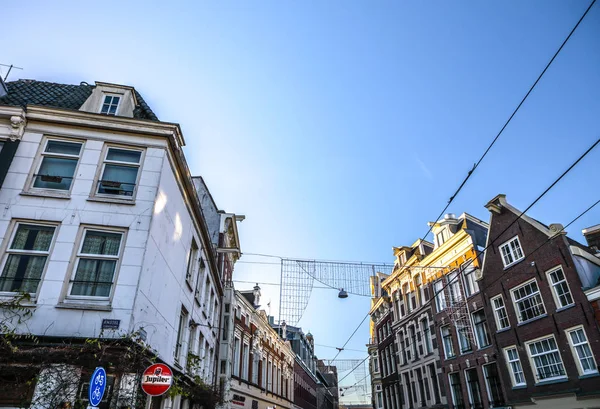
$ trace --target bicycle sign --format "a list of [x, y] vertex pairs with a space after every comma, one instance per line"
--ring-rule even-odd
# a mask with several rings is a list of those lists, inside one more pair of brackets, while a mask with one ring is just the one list
[[101, 367], [97, 367], [92, 375], [90, 380], [89, 391], [89, 398], [90, 406], [97, 407], [100, 403], [104, 394], [106, 388], [107, 378], [105, 370]]

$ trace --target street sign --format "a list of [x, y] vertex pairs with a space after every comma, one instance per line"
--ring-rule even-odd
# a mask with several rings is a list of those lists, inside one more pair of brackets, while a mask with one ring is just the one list
[[173, 379], [173, 374], [170, 368], [164, 364], [154, 364], [147, 368], [142, 375], [141, 386], [143, 391], [150, 396], [159, 396], [165, 393], [171, 387]]
[[112, 319], [103, 319], [101, 328], [104, 329], [116, 330], [119, 329], [120, 325], [120, 320]]
[[101, 367], [97, 367], [92, 375], [90, 380], [90, 384], [88, 393], [89, 401], [91, 406], [96, 407], [100, 404], [105, 391], [107, 382], [107, 378], [105, 370]]

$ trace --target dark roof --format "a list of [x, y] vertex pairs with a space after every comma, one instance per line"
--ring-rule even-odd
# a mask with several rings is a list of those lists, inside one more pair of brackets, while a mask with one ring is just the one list
[[[91, 94], [95, 86], [83, 82], [79, 85], [61, 84], [32, 80], [23, 79], [18, 81], [6, 82], [8, 93], [4, 97], [0, 97], [0, 105], [10, 105], [17, 106], [36, 105], [67, 109], [77, 110], [81, 107]], [[155, 121], [159, 121], [155, 114], [147, 104], [139, 93], [135, 91], [138, 104], [134, 109], [133, 113], [133, 117], [137, 119], [143, 119]]]

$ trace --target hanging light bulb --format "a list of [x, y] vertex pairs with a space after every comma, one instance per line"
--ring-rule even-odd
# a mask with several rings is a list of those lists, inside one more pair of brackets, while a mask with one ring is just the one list
[[339, 298], [346, 298], [348, 297], [348, 293], [342, 288], [339, 292], [338, 297]]

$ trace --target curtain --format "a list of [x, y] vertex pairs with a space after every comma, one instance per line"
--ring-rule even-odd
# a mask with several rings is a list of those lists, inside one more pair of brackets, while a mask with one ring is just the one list
[[5, 291], [9, 292], [20, 291], [32, 293], [36, 292], [47, 257], [48, 256], [37, 256], [10, 254], [8, 257], [2, 273], [2, 277], [0, 280], [0, 291]]
[[119, 252], [121, 234], [117, 233], [110, 233], [91, 231], [87, 230], [85, 238], [82, 248], [81, 253], [88, 254], [96, 254], [117, 256]]
[[78, 265], [70, 295], [109, 297], [113, 278], [116, 265], [116, 260], [102, 260], [81, 258]]
[[137, 177], [138, 167], [133, 167], [110, 164], [106, 164], [104, 170], [102, 181], [109, 182], [107, 181], [121, 183], [120, 187], [104, 186], [102, 182], [99, 184], [98, 193], [113, 194], [132, 196]]
[[10, 247], [12, 249], [21, 250], [48, 251], [54, 232], [55, 228], [51, 226], [39, 226], [20, 224]]

